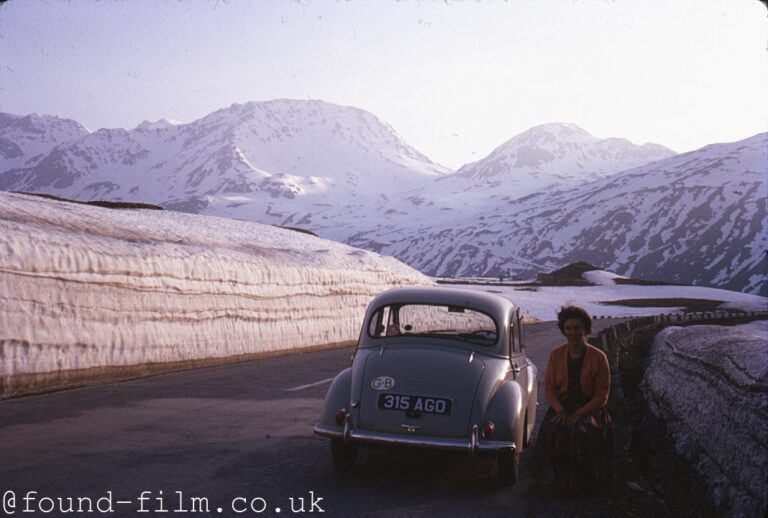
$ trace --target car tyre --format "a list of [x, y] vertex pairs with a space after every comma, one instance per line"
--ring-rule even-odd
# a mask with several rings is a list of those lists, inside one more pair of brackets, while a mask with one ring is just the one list
[[333, 439], [331, 442], [331, 455], [333, 464], [337, 471], [347, 473], [353, 469], [358, 453], [358, 447], [355, 445], [346, 443], [340, 439]]
[[519, 470], [520, 454], [516, 451], [503, 451], [498, 454], [498, 466], [497, 477], [500, 482], [505, 485], [513, 485], [517, 482], [519, 474]]

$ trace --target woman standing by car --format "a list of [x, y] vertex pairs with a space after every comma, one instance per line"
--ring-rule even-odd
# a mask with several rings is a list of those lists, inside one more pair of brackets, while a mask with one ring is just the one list
[[589, 481], [608, 490], [612, 476], [613, 450], [613, 436], [611, 419], [605, 407], [610, 389], [610, 371], [606, 355], [600, 350], [588, 344], [585, 339], [591, 331], [592, 319], [584, 309], [576, 306], [565, 306], [558, 312], [558, 326], [567, 340], [565, 344], [556, 348], [550, 353], [545, 378], [546, 393], [549, 409], [543, 420], [538, 437], [538, 444], [543, 457], [554, 469], [557, 490], [575, 491], [580, 489], [579, 481]]

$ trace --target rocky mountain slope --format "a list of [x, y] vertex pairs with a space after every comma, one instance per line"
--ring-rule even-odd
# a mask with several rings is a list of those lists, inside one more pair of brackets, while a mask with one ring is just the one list
[[444, 181], [463, 182], [475, 184], [489, 184], [495, 188], [504, 188], [508, 194], [522, 196], [558, 185], [571, 184], [593, 180], [624, 170], [675, 155], [672, 150], [656, 144], [636, 145], [625, 139], [615, 138], [600, 139], [591, 135], [575, 124], [551, 123], [534, 127], [514, 137], [501, 145], [480, 161], [465, 165]]
[[537, 126], [505, 142], [485, 158], [452, 172], [433, 162], [401, 140], [394, 130], [366, 111], [317, 101], [278, 100], [230, 106], [189, 124], [143, 123], [133, 130], [104, 129], [91, 133], [74, 121], [48, 118], [65, 128], [60, 141], [50, 137], [47, 151], [24, 151], [23, 141], [37, 134], [18, 121], [28, 118], [9, 115], [0, 117], [0, 144], [15, 157], [0, 156], [0, 189], [40, 192], [81, 200], [103, 199], [154, 203], [169, 209], [312, 229], [319, 235], [397, 257], [428, 274], [450, 276], [507, 274], [526, 278], [581, 260], [628, 275], [766, 293], [766, 177], [768, 162], [764, 134], [732, 144], [717, 144], [682, 156], [656, 144], [637, 145], [619, 138], [598, 139], [575, 125], [559, 123]]
[[356, 225], [325, 229], [328, 236], [343, 241], [349, 239], [358, 231], [364, 233], [380, 223], [382, 227], [395, 227], [404, 231], [417, 221], [433, 224], [450, 221], [452, 226], [461, 227], [472, 219], [477, 223], [496, 213], [505, 213], [508, 206], [523, 198], [538, 193], [575, 186], [674, 155], [672, 150], [656, 144], [635, 145], [625, 139], [614, 138], [600, 139], [591, 135], [574, 124], [564, 123], [549, 123], [532, 128], [510, 139], [481, 160], [464, 166], [454, 173], [435, 178], [428, 188], [412, 188], [401, 193], [382, 195], [373, 209], [359, 215], [359, 219], [365, 219], [367, 227]]
[[581, 260], [630, 276], [691, 284], [712, 285], [763, 294], [768, 293], [768, 277], [765, 254], [768, 247], [768, 221], [767, 200], [768, 134], [761, 134], [735, 143], [710, 145], [697, 151], [675, 156], [581, 185], [543, 191], [515, 200], [502, 197], [489, 199], [483, 210], [448, 214], [440, 221], [418, 221], [405, 228], [401, 225], [386, 225], [349, 237], [348, 243], [398, 257], [428, 274], [442, 276], [491, 275], [503, 274], [532, 278], [536, 273]]
[[154, 203], [172, 209], [280, 224], [307, 224], [306, 214], [321, 212], [329, 207], [360, 206], [378, 198], [380, 192], [397, 189], [404, 185], [418, 185], [449, 172], [403, 142], [391, 128], [364, 110], [316, 101], [277, 100], [230, 106], [189, 124], [143, 123], [133, 130], [102, 129], [74, 141], [66, 140], [42, 160], [31, 164], [9, 164], [0, 176], [0, 189], [40, 192], [81, 200], [104, 199]]
[[30, 168], [37, 165], [53, 151], [55, 147], [63, 143], [80, 138], [90, 133], [84, 126], [73, 120], [44, 115], [33, 114], [21, 116], [4, 113], [0, 113], [0, 173], [10, 170], [22, 168]]

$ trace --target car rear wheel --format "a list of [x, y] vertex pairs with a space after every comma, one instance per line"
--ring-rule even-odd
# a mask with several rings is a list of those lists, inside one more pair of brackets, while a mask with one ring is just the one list
[[498, 470], [497, 477], [500, 482], [506, 485], [513, 485], [517, 482], [519, 473], [519, 462], [520, 454], [516, 451], [503, 451], [498, 454]]
[[352, 470], [354, 466], [357, 457], [358, 449], [356, 445], [344, 443], [341, 439], [331, 439], [331, 455], [334, 467], [341, 472], [348, 472]]

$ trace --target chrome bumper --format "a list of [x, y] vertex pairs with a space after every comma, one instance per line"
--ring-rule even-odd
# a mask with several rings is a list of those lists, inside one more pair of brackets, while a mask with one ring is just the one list
[[473, 426], [469, 440], [451, 439], [432, 437], [407, 436], [378, 432], [370, 432], [355, 430], [347, 427], [343, 430], [333, 426], [327, 426], [319, 423], [314, 426], [314, 434], [334, 439], [339, 439], [349, 442], [364, 444], [402, 446], [439, 449], [457, 451], [463, 451], [471, 454], [486, 453], [497, 453], [503, 451], [513, 451], [517, 448], [514, 442], [498, 441], [479, 441], [478, 426]]

